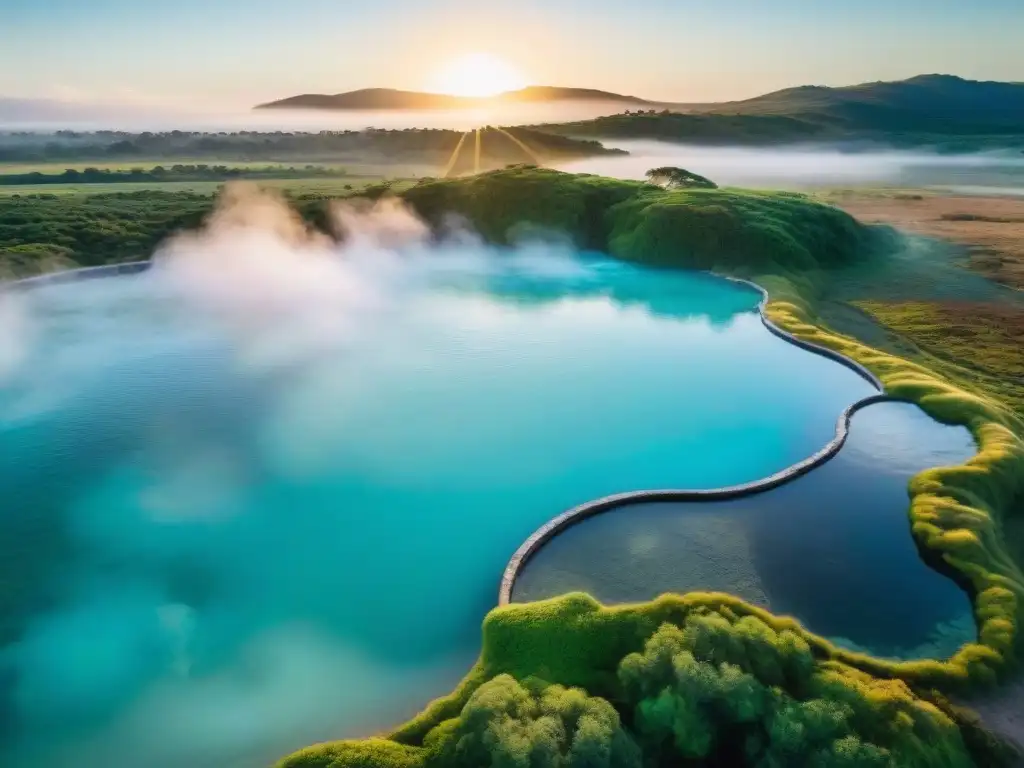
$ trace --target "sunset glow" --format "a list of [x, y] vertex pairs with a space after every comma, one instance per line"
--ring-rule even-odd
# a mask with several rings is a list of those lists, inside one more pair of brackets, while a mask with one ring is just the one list
[[506, 61], [487, 53], [471, 53], [448, 62], [429, 82], [430, 91], [458, 96], [477, 97], [491, 96], [507, 91], [520, 89], [527, 85], [524, 76]]

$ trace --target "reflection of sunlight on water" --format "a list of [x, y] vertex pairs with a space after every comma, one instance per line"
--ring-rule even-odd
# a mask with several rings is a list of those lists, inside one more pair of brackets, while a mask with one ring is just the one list
[[[925, 467], [961, 464], [964, 456], [973, 454], [976, 449], [974, 439], [965, 427], [938, 427], [935, 421], [921, 409], [909, 406], [882, 410], [869, 408], [857, 414], [855, 427], [859, 438], [844, 447], [844, 459], [868, 467], [873, 471], [897, 474], [915, 474]], [[925, 442], [920, 437], [937, 428], [942, 431], [942, 439]]]

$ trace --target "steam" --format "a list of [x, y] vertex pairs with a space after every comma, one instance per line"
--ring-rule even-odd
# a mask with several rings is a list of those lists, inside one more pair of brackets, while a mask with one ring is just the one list
[[[326, 478], [319, 473], [340, 461], [335, 436], [365, 429], [347, 403], [364, 395], [379, 368], [415, 378], [431, 360], [417, 358], [415, 342], [393, 349], [390, 338], [432, 339], [448, 331], [450, 311], [430, 296], [437, 283], [491, 281], [497, 276], [554, 272], [586, 278], [586, 272], [556, 248], [535, 243], [499, 258], [464, 233], [440, 250], [429, 243], [427, 226], [396, 202], [333, 210], [341, 242], [311, 230], [277, 199], [248, 187], [232, 188], [203, 230], [178, 236], [160, 249], [149, 272], [116, 281], [104, 311], [94, 304], [106, 281], [48, 287], [31, 300], [16, 294], [0, 294], [0, 371], [12, 385], [0, 402], [8, 420], [16, 412], [26, 425], [56, 411], [68, 435], [51, 438], [91, 445], [95, 468], [86, 468], [51, 530], [71, 541], [68, 555], [32, 541], [59, 598], [52, 608], [18, 616], [17, 641], [0, 648], [0, 670], [11, 683], [0, 691], [0, 716], [11, 719], [0, 743], [0, 762], [13, 768], [60, 768], [81, 765], [217, 768], [259, 765], [312, 741], [372, 733], [397, 723], [452, 686], [470, 666], [476, 645], [451, 638], [451, 628], [468, 622], [381, 595], [368, 604], [347, 591], [356, 572], [390, 590], [388, 574], [358, 563], [390, 529], [369, 527], [353, 542], [348, 518], [321, 489], [325, 482], [356, 482], [359, 456], [340, 456], [353, 465], [351, 476]], [[104, 375], [157, 375], [182, 365], [180, 337], [230, 370], [239, 396], [264, 403], [258, 425], [203, 392], [208, 383], [184, 368], [173, 394], [152, 401], [129, 384], [127, 402], [107, 394]], [[268, 465], [276, 477], [296, 477], [308, 484], [303, 501], [261, 485]], [[141, 453], [130, 462], [118, 462], [119, 445], [136, 446], [124, 433], [139, 416], [147, 433]], [[418, 659], [403, 660], [405, 641], [399, 628], [422, 625]], [[107, 417], [94, 423], [75, 420], [80, 400]], [[51, 345], [28, 343], [30, 327]], [[254, 503], [257, 494], [279, 496], [277, 502]], [[146, 335], [152, 327], [167, 328], [167, 338]], [[322, 404], [339, 403], [336, 416]]]
[[[393, 203], [335, 209], [331, 218], [341, 240], [311, 230], [275, 198], [241, 187], [232, 189], [205, 228], [166, 243], [147, 272], [115, 279], [45, 286], [22, 296], [31, 339], [0, 391], [0, 455], [17, 458], [0, 476], [0, 634], [0, 764], [14, 768], [181, 768], [262, 766], [310, 742], [369, 735], [399, 723], [454, 686], [478, 653], [480, 620], [493, 605], [500, 568], [514, 548], [541, 522], [577, 503], [628, 488], [726, 485], [760, 478], [810, 453], [831, 436], [836, 412], [871, 389], [858, 375], [767, 335], [754, 310], [758, 295], [705, 277], [649, 272], [568, 252], [565, 245], [535, 241], [495, 251], [464, 232], [437, 244], [413, 213]], [[750, 440], [749, 416], [736, 402], [757, 411], [756, 438]], [[769, 371], [751, 391], [749, 368]], [[725, 435], [713, 451], [708, 434]], [[668, 418], [658, 403], [674, 402]]]
[[12, 291], [0, 289], [0, 384], [6, 381], [24, 362], [31, 339], [32, 330], [24, 297]]

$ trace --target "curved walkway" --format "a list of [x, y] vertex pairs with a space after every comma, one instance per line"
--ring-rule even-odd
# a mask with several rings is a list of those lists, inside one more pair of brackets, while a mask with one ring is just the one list
[[8, 285], [30, 286], [37, 285], [66, 283], [81, 280], [128, 274], [133, 274], [148, 270], [153, 262], [147, 260], [89, 267], [47, 273], [32, 277], [11, 281]]
[[858, 400], [844, 410], [837, 421], [835, 434], [831, 441], [811, 456], [764, 479], [744, 484], [715, 489], [694, 490], [674, 489], [634, 491], [608, 496], [579, 505], [554, 518], [531, 534], [514, 554], [506, 566], [500, 583], [498, 601], [499, 606], [510, 604], [515, 583], [521, 571], [537, 551], [551, 539], [566, 529], [594, 515], [630, 504], [656, 502], [683, 502], [724, 500], [768, 491], [810, 471], [834, 457], [846, 442], [852, 417], [859, 410], [872, 404], [900, 400], [882, 393], [883, 386], [880, 380], [863, 365], [833, 350], [798, 338], [773, 323], [766, 315], [768, 295], [764, 288], [748, 280], [726, 276], [716, 275], [726, 280], [752, 288], [761, 295], [758, 312], [764, 326], [774, 335], [809, 352], [834, 360], [852, 370], [871, 384], [880, 393]]

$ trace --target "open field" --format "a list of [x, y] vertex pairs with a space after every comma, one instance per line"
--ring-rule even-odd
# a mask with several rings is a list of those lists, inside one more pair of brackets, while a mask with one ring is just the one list
[[946, 195], [930, 192], [915, 193], [906, 191], [881, 192], [877, 191], [839, 191], [827, 195], [831, 201], [864, 222], [889, 224], [907, 232], [948, 240], [965, 248], [970, 267], [999, 282], [1024, 290], [1024, 198], [956, 195]]
[[[263, 168], [276, 165], [296, 165], [296, 162], [254, 161], [235, 160], [221, 162], [207, 158], [155, 158], [150, 160], [114, 161], [76, 161], [0, 162], [0, 175], [17, 174], [36, 172], [48, 174], [59, 173], [68, 169], [82, 171], [88, 168], [111, 171], [129, 171], [133, 169], [150, 169], [158, 165], [169, 167], [177, 164], [186, 165], [228, 165], [234, 168]], [[349, 170], [349, 164], [338, 162], [311, 162], [301, 164], [336, 170]]]
[[1024, 296], [1024, 206], [1024, 199], [943, 194], [932, 190], [864, 189], [832, 191], [821, 195], [863, 221], [887, 224], [911, 236], [883, 263], [870, 263], [832, 273], [826, 281], [825, 300], [820, 310], [823, 320], [835, 329], [891, 353], [919, 362], [968, 390], [989, 396], [1024, 416]]
[[[203, 158], [155, 158], [141, 161], [0, 163], [0, 176], [32, 173], [59, 174], [69, 169], [80, 171], [91, 168], [107, 171], [151, 170], [157, 166], [168, 168], [178, 165], [200, 165], [259, 170], [284, 166], [297, 168], [294, 178], [260, 178], [251, 179], [261, 187], [283, 191], [294, 195], [313, 194], [344, 196], [363, 188], [389, 180], [413, 179], [439, 173], [443, 170], [425, 164], [347, 162], [339, 159], [330, 161], [240, 161]], [[203, 195], [214, 195], [226, 182], [219, 180], [176, 180], [170, 175], [167, 180], [121, 181], [90, 183], [56, 183], [0, 185], [0, 198], [41, 194], [73, 196], [137, 192], [141, 191], [186, 192]], [[301, 175], [307, 165], [316, 169], [343, 172], [344, 176], [324, 177], [311, 173], [308, 178]]]
[[160, 157], [112, 161], [76, 161], [0, 162], [0, 174], [20, 174], [33, 172], [48, 173], [59, 173], [69, 169], [81, 171], [87, 168], [115, 171], [125, 171], [135, 169], [150, 169], [158, 165], [169, 167], [176, 165], [225, 165], [234, 168], [265, 168], [269, 166], [312, 166], [323, 169], [342, 170], [355, 175], [382, 176], [406, 175], [411, 176], [429, 175], [439, 173], [441, 169], [428, 164], [390, 163], [367, 163], [357, 156], [349, 162], [345, 158], [298, 160], [288, 158], [251, 161], [212, 157], [178, 157], [164, 158]]
[[[164, 182], [137, 182], [78, 184], [52, 184], [0, 186], [0, 199], [17, 195], [47, 194], [63, 196], [75, 196], [144, 191], [187, 192], [204, 195], [213, 195], [225, 184], [221, 181], [176, 181]], [[393, 177], [352, 175], [338, 178], [255, 179], [250, 181], [263, 188], [274, 189], [295, 194], [322, 194], [342, 196]]]
[[910, 347], [899, 350], [964, 386], [1000, 400], [1024, 417], [1024, 317], [1024, 308], [994, 303], [954, 302], [884, 302], [865, 300], [855, 302], [855, 306], [909, 343]]

